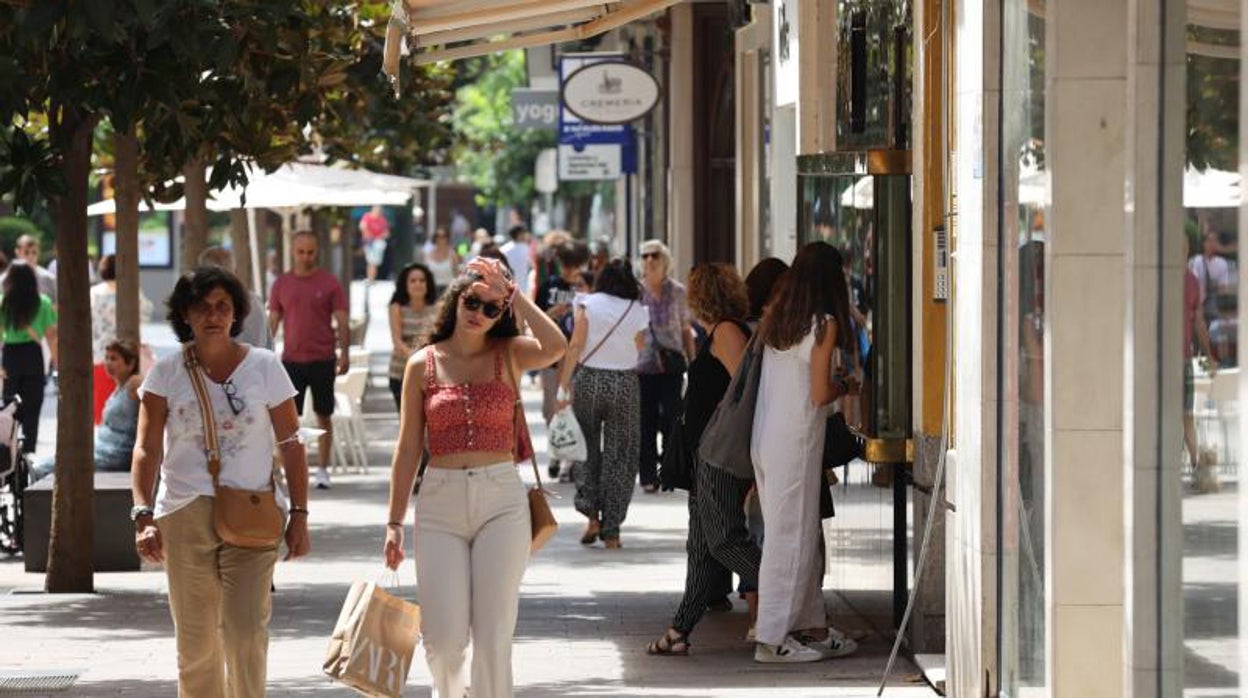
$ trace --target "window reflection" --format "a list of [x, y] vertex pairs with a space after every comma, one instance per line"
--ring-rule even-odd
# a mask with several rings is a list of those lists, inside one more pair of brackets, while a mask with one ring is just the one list
[[1045, 149], [1045, 3], [1037, 0], [1011, 0], [1004, 5], [1002, 52], [1003, 74], [1003, 143], [1000, 166], [1003, 174], [1001, 250], [1007, 299], [1002, 310], [1003, 373], [1001, 386], [1003, 401], [1000, 512], [1000, 554], [1001, 696], [1043, 695], [1046, 665], [1045, 598], [1045, 401], [1044, 372], [1046, 207], [1051, 199]]
[[1182, 541], [1182, 597], [1160, 599], [1163, 608], [1178, 604], [1182, 613], [1165, 613], [1164, 617], [1182, 617], [1182, 628], [1162, 628], [1169, 637], [1181, 632], [1183, 641], [1182, 673], [1185, 696], [1240, 696], [1238, 604], [1240, 503], [1238, 469], [1238, 278], [1239, 177], [1238, 173], [1239, 91], [1239, 31], [1189, 24], [1187, 33], [1186, 165], [1183, 180], [1184, 227], [1180, 232], [1185, 256], [1181, 336], [1183, 355], [1183, 447], [1181, 453], [1160, 453], [1163, 463], [1181, 462], [1181, 536], [1166, 536], [1163, 540]]

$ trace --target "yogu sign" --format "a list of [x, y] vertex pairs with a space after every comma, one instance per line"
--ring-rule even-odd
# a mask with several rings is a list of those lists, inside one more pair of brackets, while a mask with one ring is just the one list
[[654, 107], [659, 97], [659, 86], [653, 77], [633, 64], [615, 61], [604, 61], [584, 66], [567, 77], [562, 86], [561, 97], [565, 108], [582, 121], [601, 124], [622, 124], [641, 118]]

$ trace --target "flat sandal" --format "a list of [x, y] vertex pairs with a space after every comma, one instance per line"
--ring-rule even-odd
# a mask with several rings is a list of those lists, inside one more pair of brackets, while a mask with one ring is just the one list
[[646, 654], [653, 656], [687, 656], [691, 646], [686, 635], [672, 629], [668, 629], [655, 641], [648, 644], [646, 648]]

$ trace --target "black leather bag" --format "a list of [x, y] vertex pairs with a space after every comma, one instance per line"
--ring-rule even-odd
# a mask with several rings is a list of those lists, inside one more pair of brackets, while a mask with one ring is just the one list
[[651, 325], [650, 330], [653, 345], [661, 373], [671, 375], [682, 375], [687, 371], [688, 363], [685, 354], [681, 351], [669, 348], [661, 343]]
[[693, 490], [695, 461], [696, 455], [687, 440], [683, 416], [674, 420], [668, 435], [664, 438], [664, 449], [660, 469], [660, 485], [665, 492], [680, 489], [688, 491]]
[[848, 426], [842, 413], [838, 412], [833, 414], [827, 419], [825, 427], [825, 442], [821, 461], [824, 470], [843, 466], [856, 459], [861, 458], [864, 452], [864, 446], [859, 437], [852, 432]]

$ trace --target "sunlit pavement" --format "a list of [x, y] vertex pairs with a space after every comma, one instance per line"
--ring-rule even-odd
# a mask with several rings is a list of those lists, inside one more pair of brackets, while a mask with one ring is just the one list
[[[558, 536], [533, 559], [524, 583], [513, 661], [519, 696], [725, 696], [874, 696], [890, 645], [865, 620], [850, 611], [839, 594], [829, 590], [824, 594], [839, 628], [866, 633], [857, 656], [804, 665], [759, 665], [752, 661], [752, 645], [743, 640], [748, 624], [743, 601], [732, 612], [708, 615], [694, 633], [691, 657], [647, 657], [643, 647], [665, 629], [683, 588], [686, 503], [683, 493], [637, 494], [622, 533], [624, 549], [583, 548], [578, 542], [582, 520], [571, 507], [572, 485], [555, 485], [563, 498], [553, 501], [561, 526]], [[365, 399], [370, 473], [336, 475], [332, 491], [313, 491], [310, 504], [314, 555], [300, 562], [278, 563], [269, 659], [270, 695], [354, 695], [323, 677], [320, 668], [327, 640], [349, 583], [357, 579], [382, 579], [381, 544], [386, 514], [388, 465], [397, 432], [397, 416], [384, 381], [388, 347], [384, 308], [391, 287], [380, 284], [371, 293], [373, 325], [366, 341], [372, 349], [373, 382]], [[77, 684], [62, 696], [176, 696], [176, 660], [161, 571], [96, 574], [96, 595], [49, 596], [39, 593], [42, 575], [25, 573], [20, 559], [0, 562], [0, 671], [81, 671]], [[933, 691], [915, 680], [917, 669], [900, 659], [885, 696], [931, 696]], [[546, 438], [540, 420], [540, 392], [525, 379], [525, 403], [539, 454]], [[419, 652], [404, 695], [429, 696], [428, 673]], [[414, 596], [414, 566], [409, 560], [400, 576], [402, 594]], [[169, 337], [153, 326], [147, 338]], [[531, 482], [531, 468], [520, 472]]]

